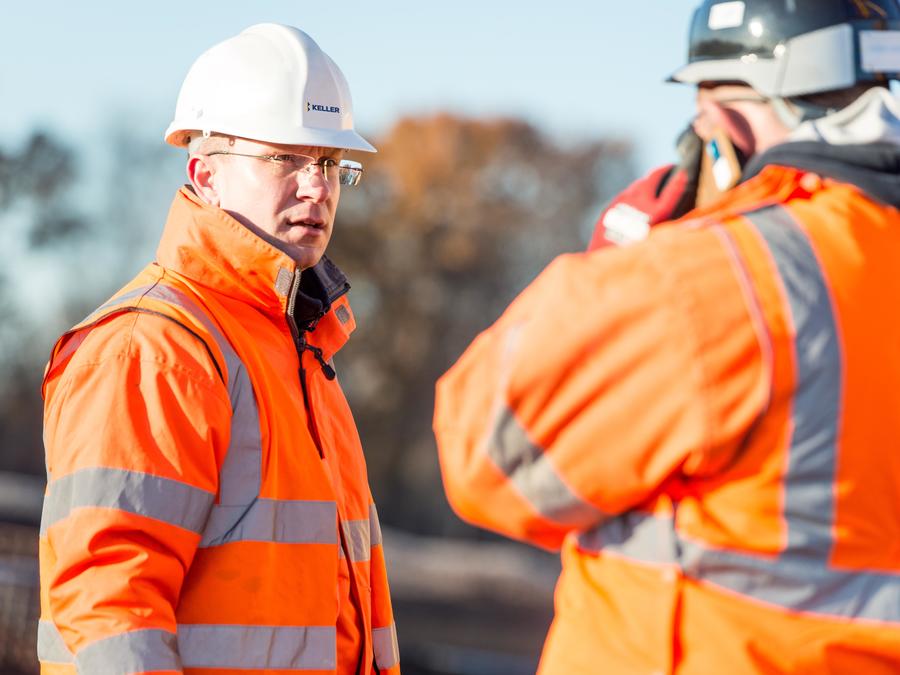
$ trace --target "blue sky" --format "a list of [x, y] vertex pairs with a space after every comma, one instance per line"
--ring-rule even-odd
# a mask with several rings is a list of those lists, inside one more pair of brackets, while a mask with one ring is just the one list
[[55, 0], [48, 2], [7, 2], [0, 32], [0, 87], [3, 109], [0, 119], [0, 148], [17, 144], [35, 125], [47, 126], [73, 142], [92, 142], [114, 121], [126, 121], [131, 128], [160, 137], [170, 119], [180, 84], [190, 64], [204, 49], [254, 23], [271, 20], [295, 25], [312, 35], [345, 72], [353, 93], [356, 123], [363, 133], [376, 134], [402, 115], [448, 110], [472, 116], [507, 115], [522, 116], [565, 142], [618, 132], [635, 138], [641, 170], [672, 157], [672, 141], [693, 112], [691, 90], [662, 82], [683, 61], [686, 51], [687, 26], [695, 0], [652, 0], [643, 3], [563, 0], [509, 2], [458, 0], [454, 2], [349, 0], [333, 2], [257, 0], [253, 2], [171, 2], [124, 3], [99, 0], [78, 3]]

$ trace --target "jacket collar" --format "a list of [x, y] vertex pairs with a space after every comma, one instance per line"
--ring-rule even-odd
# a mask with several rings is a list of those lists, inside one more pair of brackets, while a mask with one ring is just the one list
[[791, 133], [789, 140], [798, 142], [807, 141], [823, 142], [833, 146], [884, 143], [900, 146], [900, 101], [887, 89], [877, 85], [858, 97], [856, 101], [842, 109], [820, 118], [805, 122]]
[[223, 210], [205, 203], [187, 185], [176, 193], [157, 252], [157, 263], [203, 286], [255, 307], [270, 316], [288, 320], [290, 311], [298, 329], [305, 330], [318, 327], [315, 333], [320, 346], [330, 355], [343, 345], [355, 325], [345, 295], [349, 288], [346, 276], [325, 256], [316, 266], [301, 271], [291, 258], [249, 230]]
[[793, 168], [815, 173], [834, 180], [854, 185], [870, 197], [895, 208], [900, 208], [900, 146], [883, 142], [855, 145], [832, 145], [825, 143], [809, 141], [796, 141], [775, 146], [750, 163], [745, 169], [742, 177], [744, 181], [754, 177], [767, 167], [774, 165]]
[[846, 108], [818, 120], [806, 122], [791, 134], [787, 142], [775, 146], [751, 160], [744, 170], [741, 180], [746, 181], [760, 173], [766, 167], [772, 165], [791, 167], [855, 185], [868, 195], [886, 204], [900, 208], [900, 104], [886, 89], [876, 86]]

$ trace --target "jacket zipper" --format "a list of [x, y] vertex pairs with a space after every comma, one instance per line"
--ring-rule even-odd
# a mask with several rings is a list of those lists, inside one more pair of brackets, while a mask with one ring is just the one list
[[[298, 270], [294, 275], [287, 304], [286, 319], [294, 341], [298, 356], [299, 365], [298, 372], [304, 404], [309, 422], [309, 429], [320, 458], [324, 461], [324, 455], [320, 438], [307, 387], [306, 373], [303, 363], [303, 351], [310, 351], [319, 363], [326, 378], [332, 381], [335, 377], [335, 371], [324, 359], [320, 348], [307, 343], [305, 333], [297, 326], [293, 313], [302, 272]], [[351, 603], [355, 599], [363, 632], [366, 633], [366, 629], [361, 597], [347, 542], [341, 524], [345, 520], [336, 500], [338, 512], [338, 540], [345, 557], [351, 582]], [[366, 645], [366, 640], [371, 640], [371, 633], [362, 642]], [[375, 667], [374, 650], [370, 647]]]
[[[297, 270], [294, 275], [288, 298], [286, 313], [286, 318], [297, 352], [299, 365], [298, 374], [305, 408], [308, 420], [308, 427], [319, 456], [324, 460], [324, 453], [308, 391], [305, 368], [303, 364], [303, 353], [311, 346], [306, 343], [305, 331], [300, 331], [293, 316], [297, 294], [301, 278], [301, 271]], [[321, 357], [321, 349], [318, 353]]]

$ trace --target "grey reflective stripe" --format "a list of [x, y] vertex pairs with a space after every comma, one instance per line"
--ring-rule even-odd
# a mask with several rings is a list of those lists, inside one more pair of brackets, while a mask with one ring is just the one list
[[277, 274], [274, 286], [277, 293], [282, 296], [287, 296], [290, 292], [294, 277], [294, 274], [287, 269], [282, 267], [280, 267]]
[[231, 435], [229, 445], [220, 474], [219, 501], [213, 508], [214, 512], [224, 507], [249, 506], [258, 497], [261, 484], [262, 449], [258, 405], [247, 370], [232, 346], [206, 312], [194, 300], [178, 289], [163, 285], [158, 285], [147, 291], [146, 296], [182, 308], [202, 324], [213, 338], [224, 357], [227, 370], [228, 390], [232, 408]]
[[154, 286], [152, 285], [141, 286], [121, 295], [114, 297], [92, 312], [76, 325], [83, 327], [78, 329], [74, 328], [70, 332], [77, 333], [69, 338], [64, 346], [54, 358], [54, 364], [64, 360], [78, 349], [89, 333], [85, 329], [92, 323], [98, 321], [112, 308], [134, 298], [142, 296]]
[[838, 428], [841, 412], [843, 358], [830, 294], [819, 262], [805, 233], [782, 206], [772, 206], [744, 215], [758, 230], [769, 249], [783, 285], [794, 330], [794, 356], [797, 372], [789, 453], [784, 481], [783, 511], [787, 529], [786, 550], [774, 557], [711, 549], [677, 536], [671, 519], [633, 513], [623, 515], [579, 536], [579, 544], [586, 549], [607, 551], [644, 561], [680, 565], [686, 575], [785, 609], [856, 619], [900, 622], [900, 574], [829, 570], [835, 518], [834, 485], [836, 472]]
[[87, 336], [87, 331], [80, 331], [68, 338], [65, 344], [53, 358], [52, 362], [52, 367], [66, 359], [74, 353], [81, 345]]
[[382, 533], [376, 507], [374, 503], [371, 503], [369, 509], [370, 542], [372, 547], [378, 546], [382, 544]]
[[42, 620], [38, 622], [37, 645], [37, 655], [39, 660], [43, 663], [49, 663], [70, 664], [74, 663], [74, 657], [65, 644], [55, 624], [50, 621]]
[[310, 543], [337, 544], [337, 513], [335, 501], [298, 501], [258, 499], [249, 506], [213, 507], [199, 546], [208, 547], [241, 541], [288, 543]]
[[838, 426], [841, 415], [842, 375], [843, 360], [831, 297], [819, 262], [806, 235], [783, 206], [772, 206], [744, 215], [756, 227], [768, 245], [782, 281], [787, 298], [795, 331], [796, 391], [792, 413], [792, 432], [787, 471], [784, 481], [785, 493], [783, 511], [787, 527], [786, 555], [805, 555], [824, 560], [828, 558], [834, 545], [832, 535], [835, 519], [834, 486], [837, 458]]
[[268, 669], [331, 670], [336, 669], [336, 630], [334, 626], [260, 626], [183, 624], [178, 626], [178, 645], [182, 663], [187, 668]]
[[703, 549], [695, 543], [683, 542], [683, 561], [685, 572], [691, 576], [709, 582], [763, 602], [793, 610], [849, 618], [898, 623], [900, 619], [900, 574], [838, 571], [828, 569], [824, 561], [810, 559], [802, 555], [784, 555], [774, 560], [748, 554]]
[[41, 533], [45, 534], [48, 528], [67, 517], [75, 508], [93, 507], [116, 509], [165, 522], [199, 534], [205, 522], [214, 498], [212, 493], [176, 480], [139, 472], [112, 468], [85, 468], [52, 481], [45, 496], [41, 522]]
[[135, 673], [158, 671], [181, 671], [181, 664], [176, 647], [176, 637], [173, 633], [157, 629], [141, 629], [108, 637], [87, 645], [78, 652], [75, 660], [79, 673], [102, 673], [106, 675], [128, 675]]
[[685, 575], [725, 588], [756, 600], [789, 610], [815, 613], [852, 619], [866, 619], [888, 622], [900, 622], [900, 574], [828, 570], [826, 560], [787, 553], [776, 558], [748, 553], [710, 549], [695, 541], [679, 537], [675, 531], [672, 519], [633, 512], [629, 512], [578, 536], [579, 547], [588, 551], [607, 552], [646, 562], [679, 565]]
[[672, 518], [659, 518], [633, 510], [612, 518], [592, 529], [578, 534], [578, 540], [580, 548], [593, 552], [601, 550], [644, 562], [666, 564], [675, 564], [679, 562], [679, 553], [680, 549]]
[[511, 410], [505, 405], [499, 412], [487, 444], [486, 452], [497, 466], [506, 474], [522, 496], [529, 501], [540, 514], [563, 525], [581, 528], [591, 526], [609, 516], [575, 494], [552, 465], [543, 450], [531, 441]]
[[229, 365], [229, 372], [234, 375], [230, 382], [232, 414], [229, 446], [220, 473], [220, 502], [215, 508], [245, 505], [251, 504], [259, 495], [262, 477], [262, 446], [258, 407], [254, 391], [246, 369], [242, 365], [233, 369]]
[[121, 295], [114, 297], [90, 314], [82, 323], [88, 322], [96, 317], [100, 318], [102, 314], [110, 309], [120, 307], [124, 310], [139, 306], [133, 303], [129, 304], [129, 300], [146, 297], [162, 301], [180, 308], [184, 310], [202, 324], [212, 336], [224, 356], [229, 373], [240, 366], [241, 362], [228, 341], [223, 336], [216, 324], [211, 321], [207, 313], [193, 300], [180, 290], [155, 282], [153, 284], [141, 286]]
[[[125, 673], [160, 670], [179, 670], [183, 667], [251, 669], [310, 669], [333, 670], [336, 666], [336, 629], [330, 626], [257, 626], [180, 624], [176, 635], [160, 630], [141, 630], [113, 636], [84, 647], [75, 660], [65, 646], [56, 626], [50, 621], [40, 621], [38, 629], [38, 657], [42, 663], [77, 664], [81, 673]], [[377, 661], [379, 641], [375, 639]], [[378, 661], [380, 667], [391, 667]]]
[[349, 554], [349, 558], [351, 562], [362, 562], [370, 560], [371, 556], [370, 541], [370, 521], [368, 519], [342, 521], [341, 525], [344, 536], [345, 545]]
[[[201, 548], [241, 541], [258, 541], [284, 543], [338, 543], [335, 502], [275, 500], [259, 498], [262, 476], [262, 445], [258, 404], [247, 369], [229, 341], [203, 307], [185, 292], [162, 283], [152, 285], [135, 289], [107, 303], [108, 308], [139, 296], [160, 301], [181, 309], [203, 325], [222, 353], [227, 371], [227, 386], [232, 408], [230, 441], [220, 473], [218, 501], [211, 508], [202, 533]], [[370, 524], [363, 521], [349, 523], [346, 532], [353, 560], [369, 560]]]
[[159, 282], [154, 282], [154, 284], [140, 286], [120, 295], [115, 296], [93, 311], [79, 323], [79, 325], [86, 324], [101, 317], [101, 315], [105, 313], [112, 308], [125, 304], [130, 300], [141, 297], [153, 288]]
[[227, 366], [229, 383], [233, 378], [233, 371], [239, 369], [242, 363], [230, 343], [223, 335], [216, 324], [210, 319], [206, 311], [202, 308], [191, 298], [179, 289], [164, 285], [155, 285], [145, 293], [145, 297], [159, 300], [178, 307], [184, 310], [203, 325], [213, 338], [223, 355]]
[[399, 649], [395, 623], [391, 623], [389, 626], [382, 628], [376, 628], [372, 630], [372, 634], [374, 657], [378, 669], [389, 669], [399, 664]]

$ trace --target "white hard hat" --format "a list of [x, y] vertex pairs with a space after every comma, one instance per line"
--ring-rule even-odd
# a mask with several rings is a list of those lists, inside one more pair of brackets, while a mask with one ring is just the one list
[[165, 140], [175, 146], [186, 147], [192, 135], [216, 133], [278, 144], [314, 146], [376, 152], [375, 148], [354, 130], [351, 97], [346, 80], [338, 67], [307, 34], [291, 26], [267, 23], [252, 26], [241, 33], [210, 48], [195, 61], [185, 78], [176, 105], [175, 118], [165, 132]]

